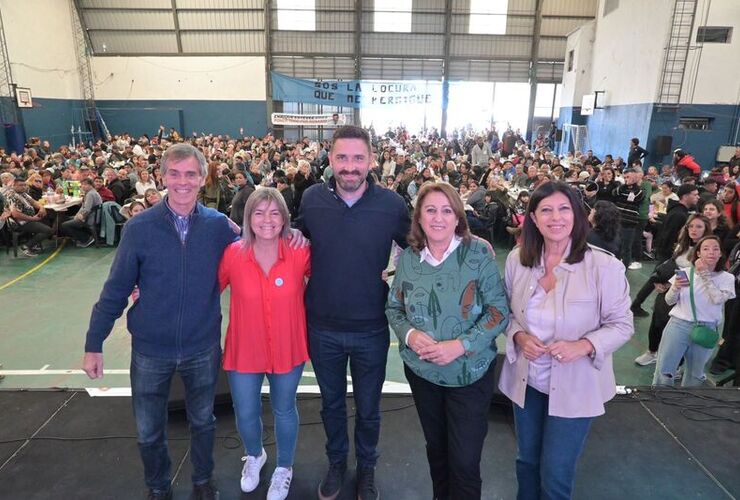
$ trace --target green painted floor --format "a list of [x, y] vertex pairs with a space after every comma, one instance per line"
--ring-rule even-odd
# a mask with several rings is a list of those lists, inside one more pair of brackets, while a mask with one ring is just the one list
[[[130, 341], [125, 326], [125, 317], [119, 320], [104, 346], [105, 370], [113, 370], [101, 380], [93, 382], [79, 372], [90, 311], [98, 296], [115, 253], [115, 248], [86, 248], [65, 247], [54, 257], [31, 274], [11, 284], [17, 278], [37, 266], [52, 255], [53, 249], [47, 249], [40, 257], [30, 258], [20, 256], [16, 259], [0, 250], [0, 363], [6, 376], [0, 383], [2, 389], [63, 387], [72, 388], [97, 387], [129, 387], [128, 371], [130, 357]], [[649, 318], [637, 318], [636, 323], [636, 335], [614, 355], [614, 365], [618, 383], [625, 385], [648, 385], [652, 378], [653, 366], [639, 368], [632, 360], [646, 349]], [[396, 339], [392, 338], [387, 373], [387, 382], [405, 383], [401, 361], [398, 355]], [[650, 273], [653, 265], [645, 264], [641, 270], [627, 272], [634, 295]], [[307, 388], [316, 384], [311, 367], [307, 365], [302, 383]], [[506, 257], [506, 250], [499, 250], [497, 259], [501, 270]], [[224, 294], [222, 301], [223, 316], [227, 318], [228, 295]], [[652, 305], [652, 296], [644, 306], [649, 310]], [[501, 349], [503, 337], [497, 341]], [[224, 319], [223, 332], [227, 328]]]

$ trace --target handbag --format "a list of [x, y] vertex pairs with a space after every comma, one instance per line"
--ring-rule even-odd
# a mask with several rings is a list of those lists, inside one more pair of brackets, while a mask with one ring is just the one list
[[715, 347], [719, 338], [719, 332], [715, 329], [698, 323], [696, 315], [694, 296], [694, 267], [692, 266], [690, 270], [689, 284], [690, 300], [694, 323], [690, 333], [690, 338], [692, 342], [704, 348], [711, 349]]

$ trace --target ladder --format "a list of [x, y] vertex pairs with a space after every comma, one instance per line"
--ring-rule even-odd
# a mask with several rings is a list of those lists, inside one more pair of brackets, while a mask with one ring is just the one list
[[691, 40], [697, 6], [697, 0], [675, 0], [674, 8], [671, 23], [671, 28], [665, 53], [656, 102], [657, 107], [665, 109], [677, 108], [680, 101], [686, 66]]
[[2, 17], [0, 12], [0, 125], [18, 123], [19, 119], [19, 115], [15, 101], [15, 94], [13, 85], [11, 69], [4, 29]]
[[90, 58], [90, 53], [91, 49], [88, 45], [86, 38], [86, 34], [82, 24], [81, 14], [76, 7], [75, 0], [69, 0], [71, 12], [73, 38], [75, 45], [75, 52], [79, 77], [81, 88], [83, 106], [82, 111], [82, 121], [81, 125], [83, 129], [90, 132], [93, 140], [102, 137], [110, 141], [110, 137], [106, 130], [102, 132], [99, 121], [99, 114], [96, 108]]

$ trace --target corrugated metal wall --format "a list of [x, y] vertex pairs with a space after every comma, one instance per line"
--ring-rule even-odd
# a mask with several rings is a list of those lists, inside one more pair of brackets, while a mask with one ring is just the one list
[[[441, 79], [443, 74], [446, 18], [446, 0], [412, 0], [411, 32], [407, 33], [377, 33], [374, 26], [374, 0], [359, 0], [361, 13], [358, 51], [355, 46], [356, 0], [315, 0], [316, 16], [316, 31], [286, 31], [277, 29], [277, 0], [272, 0], [271, 47], [274, 69], [291, 75], [315, 78], [353, 78], [355, 74], [355, 57], [359, 55], [361, 77], [371, 79]], [[175, 54], [184, 55], [265, 55], [265, 0], [119, 0], [76, 0], [95, 55]], [[528, 82], [535, 18], [536, 0], [509, 0], [505, 35], [469, 35], [470, 0], [452, 0], [450, 16], [449, 75], [452, 80]], [[567, 33], [595, 16], [598, 0], [543, 0], [538, 70], [538, 81], [557, 82], [561, 80]]]

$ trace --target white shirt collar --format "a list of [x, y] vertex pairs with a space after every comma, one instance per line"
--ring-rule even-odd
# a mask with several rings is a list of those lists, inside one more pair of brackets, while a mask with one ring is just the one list
[[462, 238], [456, 235], [454, 235], [447, 249], [444, 253], [441, 260], [438, 261], [430, 252], [427, 247], [423, 248], [420, 253], [420, 263], [425, 261], [429, 264], [434, 267], [438, 266], [446, 260], [449, 255], [455, 251], [460, 244], [462, 240]]

